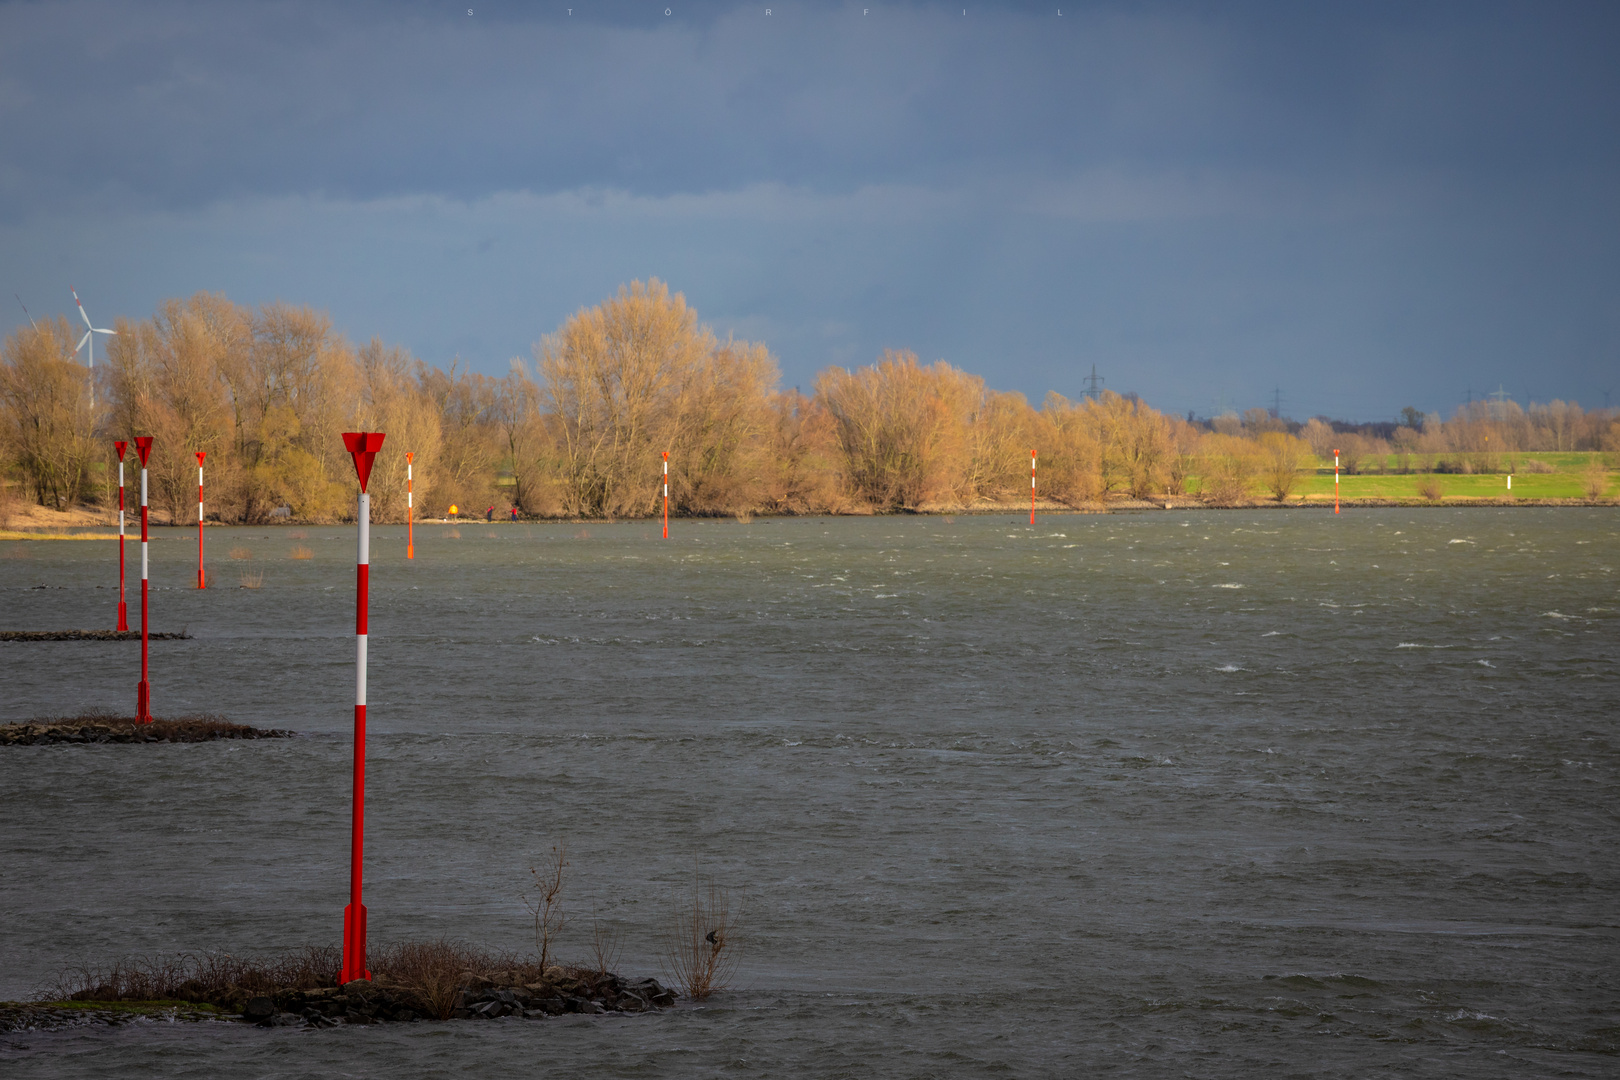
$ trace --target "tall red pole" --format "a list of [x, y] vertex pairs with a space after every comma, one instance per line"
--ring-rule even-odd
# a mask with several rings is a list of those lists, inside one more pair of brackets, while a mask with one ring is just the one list
[[1031, 506], [1030, 521], [1031, 525], [1035, 525], [1036, 469], [1036, 450], [1031, 450]]
[[147, 436], [134, 439], [141, 468], [140, 500], [141, 542], [141, 675], [137, 691], [137, 723], [152, 723], [150, 709], [148, 671], [149, 593], [148, 473], [147, 464], [153, 441], [153, 437]]
[[128, 632], [127, 611], [125, 593], [125, 497], [124, 460], [128, 443], [124, 441], [115, 441], [114, 445], [118, 455], [119, 493], [119, 587], [119, 597], [117, 607], [117, 620], [116, 631], [121, 632]]
[[1339, 474], [1340, 464], [1339, 460], [1340, 450], [1336, 448], [1333, 452], [1335, 456], [1335, 514], [1340, 513], [1340, 487]]
[[366, 932], [367, 912], [362, 900], [365, 723], [366, 716], [367, 619], [369, 583], [369, 496], [366, 489], [374, 458], [385, 438], [384, 433], [361, 432], [343, 434], [346, 447], [353, 457], [361, 489], [358, 498], [357, 605], [357, 672], [354, 729], [350, 899], [345, 909], [342, 963], [340, 983], [372, 977], [366, 967]]
[[668, 463], [669, 453], [665, 450], [662, 454], [663, 460], [663, 497], [664, 505], [663, 538], [668, 539], [668, 528], [669, 491], [668, 478]]
[[412, 463], [414, 456], [413, 451], [405, 454], [407, 461], [407, 514], [408, 534], [407, 559], [414, 559], [414, 524]]
[[204, 516], [203, 485], [203, 462], [206, 452], [195, 451], [198, 464], [198, 580], [197, 588], [205, 589], [204, 552], [203, 522]]

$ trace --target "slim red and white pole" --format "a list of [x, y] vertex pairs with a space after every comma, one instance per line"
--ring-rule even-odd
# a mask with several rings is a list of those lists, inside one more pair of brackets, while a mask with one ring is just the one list
[[663, 538], [667, 539], [669, 535], [668, 528], [669, 495], [668, 472], [668, 463], [669, 453], [665, 450], [662, 454], [663, 460], [663, 499], [664, 505], [663, 518]]
[[1340, 464], [1339, 460], [1340, 450], [1336, 449], [1333, 452], [1335, 456], [1335, 514], [1340, 513], [1339, 504], [1339, 474]]
[[137, 723], [151, 723], [148, 671], [149, 649], [149, 560], [148, 477], [147, 464], [153, 441], [153, 437], [147, 436], [134, 439], [141, 467], [140, 500], [141, 540], [141, 675], [137, 691]]
[[353, 457], [361, 489], [358, 496], [357, 603], [357, 664], [354, 727], [350, 900], [345, 908], [342, 962], [340, 984], [372, 977], [366, 967], [366, 910], [362, 898], [365, 724], [366, 719], [367, 623], [369, 583], [369, 496], [366, 489], [374, 458], [385, 438], [384, 433], [361, 432], [343, 434], [346, 447]]
[[1035, 525], [1036, 472], [1036, 459], [1037, 455], [1036, 450], [1031, 450], [1031, 503], [1030, 524]]
[[115, 441], [114, 446], [118, 456], [119, 508], [118, 514], [119, 536], [119, 595], [117, 607], [117, 620], [116, 631], [121, 632], [128, 632], [127, 611], [125, 592], [125, 493], [124, 459], [128, 443], [124, 441]]
[[204, 540], [203, 536], [204, 518], [203, 477], [203, 462], [206, 452], [195, 451], [198, 466], [198, 589], [205, 589], [204, 552]]
[[414, 559], [414, 528], [412, 463], [414, 456], [413, 451], [405, 454], [407, 461], [407, 518], [408, 534], [407, 559]]

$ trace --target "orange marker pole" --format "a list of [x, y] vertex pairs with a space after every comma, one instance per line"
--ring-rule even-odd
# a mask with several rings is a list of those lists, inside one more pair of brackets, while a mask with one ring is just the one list
[[1032, 449], [1031, 454], [1031, 509], [1030, 520], [1031, 526], [1035, 524], [1036, 472], [1036, 451]]
[[1335, 514], [1339, 514], [1339, 458], [1340, 450], [1334, 449], [1335, 461]]
[[668, 473], [668, 459], [669, 455], [666, 450], [662, 453], [663, 461], [663, 487], [664, 507], [663, 538], [668, 540], [668, 510], [669, 506]]
[[198, 589], [205, 589], [204, 550], [203, 521], [204, 517], [203, 482], [203, 462], [206, 452], [198, 451], [195, 453], [198, 463], [198, 482], [199, 492], [198, 513], [199, 517], [198, 526]]
[[414, 453], [409, 452], [405, 455], [407, 460], [407, 498], [408, 532], [407, 559], [414, 559], [414, 553], [413, 485], [412, 464]]

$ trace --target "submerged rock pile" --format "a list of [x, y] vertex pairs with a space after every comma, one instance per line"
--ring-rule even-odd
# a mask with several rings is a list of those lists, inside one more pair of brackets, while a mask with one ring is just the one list
[[192, 717], [138, 724], [133, 719], [102, 716], [41, 720], [0, 726], [0, 746], [66, 743], [169, 743], [212, 741], [222, 739], [291, 738], [296, 732], [274, 729], [260, 729], [214, 717]]
[[[51, 641], [138, 641], [141, 637], [140, 631], [91, 630], [17, 631], [0, 630], [0, 641], [36, 642]], [[189, 640], [192, 635], [185, 631], [177, 633], [171, 632], [148, 632], [148, 640]]]
[[0, 1004], [0, 1032], [50, 1031], [95, 1024], [114, 1025], [140, 1021], [217, 1021], [247, 1023], [263, 1027], [313, 1027], [445, 1019], [543, 1018], [568, 1014], [624, 1014], [654, 1011], [674, 1005], [678, 995], [652, 978], [629, 982], [616, 975], [552, 966], [539, 981], [524, 982], [522, 973], [505, 970], [482, 975], [466, 972], [448, 982], [420, 985], [394, 980], [384, 975], [339, 986], [282, 989], [269, 994], [252, 994], [235, 986], [217, 994], [194, 982], [180, 986], [173, 1001], [111, 1001], [94, 997], [106, 988], [82, 992], [69, 1001]]
[[494, 1019], [502, 1017], [540, 1018], [569, 1014], [635, 1013], [673, 1006], [677, 995], [651, 978], [629, 983], [612, 974], [572, 972], [553, 967], [541, 981], [524, 983], [516, 972], [497, 972], [487, 976], [463, 973], [454, 986], [414, 986], [379, 976], [370, 981], [358, 980], [339, 987], [281, 991], [272, 996], [257, 996], [242, 1004], [242, 1019], [263, 1026], [329, 1026], [340, 1023], [365, 1024], [433, 1019]]
[[[28, 1003], [0, 1002], [0, 1032], [16, 1033], [57, 1031], [92, 1025], [117, 1025], [147, 1021], [174, 1022], [222, 1019], [219, 1011], [213, 1006], [174, 1002], [146, 1002], [136, 1003], [114, 1002]], [[27, 1049], [25, 1045], [0, 1043], [0, 1048]]]

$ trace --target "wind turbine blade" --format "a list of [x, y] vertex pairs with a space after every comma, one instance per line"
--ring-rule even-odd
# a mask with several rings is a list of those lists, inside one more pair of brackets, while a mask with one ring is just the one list
[[75, 353], [76, 353], [83, 349], [85, 344], [91, 337], [91, 332], [87, 331], [78, 344], [75, 349]]
[[32, 319], [31, 314], [21, 300], [19, 294], [14, 293], [14, 295], [18, 300], [24, 311], [26, 316], [30, 319], [31, 328], [37, 330], [37, 325]]
[[94, 332], [109, 335], [116, 335], [116, 331], [108, 329], [98, 329], [100, 328], [94, 330]]
[[88, 328], [92, 325], [82, 305], [82, 301], [77, 297], [76, 290], [70, 286], [70, 291], [83, 318]]

